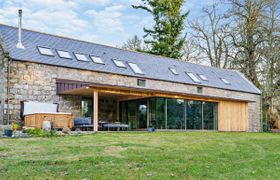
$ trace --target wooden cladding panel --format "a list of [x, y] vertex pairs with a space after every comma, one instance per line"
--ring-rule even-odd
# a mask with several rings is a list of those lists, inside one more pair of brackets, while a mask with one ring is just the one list
[[248, 104], [247, 102], [227, 101], [220, 101], [218, 107], [219, 114], [218, 117], [219, 117], [218, 128], [219, 131], [247, 131], [248, 129]]
[[25, 126], [28, 127], [38, 128], [42, 128], [42, 125], [43, 121], [47, 121], [51, 122], [53, 128], [63, 128], [65, 127], [72, 128], [72, 115], [70, 114], [53, 114], [41, 113], [37, 113], [35, 114], [30, 114], [25, 116], [24, 118], [25, 122]]

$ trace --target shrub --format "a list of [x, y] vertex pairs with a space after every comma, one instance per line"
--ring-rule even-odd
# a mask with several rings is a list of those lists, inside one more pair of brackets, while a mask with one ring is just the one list
[[28, 135], [38, 137], [54, 137], [58, 136], [58, 135], [55, 130], [48, 131], [50, 132], [40, 129], [36, 128], [34, 129], [26, 129], [25, 131]]
[[19, 128], [19, 125], [16, 123], [14, 121], [11, 125], [12, 130], [15, 131]]
[[263, 123], [263, 132], [271, 132], [266, 123]]

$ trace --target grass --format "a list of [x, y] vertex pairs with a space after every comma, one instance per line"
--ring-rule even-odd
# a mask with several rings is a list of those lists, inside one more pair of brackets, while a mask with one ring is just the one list
[[0, 177], [3, 179], [280, 179], [280, 136], [276, 134], [262, 133], [221, 133], [199, 132], [173, 132], [139, 133], [98, 133], [90, 135], [49, 138], [9, 139], [0, 139]]

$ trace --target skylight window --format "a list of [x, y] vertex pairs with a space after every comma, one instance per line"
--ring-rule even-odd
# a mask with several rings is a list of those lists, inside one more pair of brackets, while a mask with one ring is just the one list
[[38, 45], [38, 49], [41, 55], [42, 54], [43, 55], [54, 56], [54, 55], [50, 48], [43, 47], [39, 47]]
[[186, 72], [189, 77], [195, 82], [197, 83], [201, 83], [201, 82], [194, 74], [190, 72]]
[[225, 84], [230, 85], [231, 84], [228, 80], [224, 78], [220, 78]]
[[85, 61], [88, 62], [89, 61], [87, 57], [85, 56], [87, 55], [76, 53], [74, 53], [75, 57], [79, 60], [81, 61]]
[[198, 74], [199, 77], [204, 81], [208, 81], [208, 78], [203, 74]]
[[94, 63], [100, 64], [104, 64], [104, 63], [101, 58], [97, 56], [93, 56], [91, 55], [90, 57]]
[[113, 60], [113, 61], [117, 67], [126, 68], [125, 64], [120, 60], [114, 59]]
[[177, 69], [171, 68], [168, 69], [175, 75], [179, 75], [177, 71], [175, 70]]
[[132, 70], [137, 74], [144, 74], [140, 68], [139, 68], [137, 64], [132, 63], [128, 63]]
[[69, 52], [60, 50], [57, 50], [57, 52], [59, 56], [59, 57], [63, 58], [72, 59], [72, 58]]

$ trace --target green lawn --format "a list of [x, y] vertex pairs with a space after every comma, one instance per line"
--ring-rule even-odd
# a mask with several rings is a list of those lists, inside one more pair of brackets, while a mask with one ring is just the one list
[[280, 179], [280, 136], [276, 134], [256, 133], [226, 133], [194, 132], [169, 132], [147, 133], [99, 133], [90, 135], [49, 138], [5, 139], [0, 139], [0, 179], [109, 179], [215, 179]]

